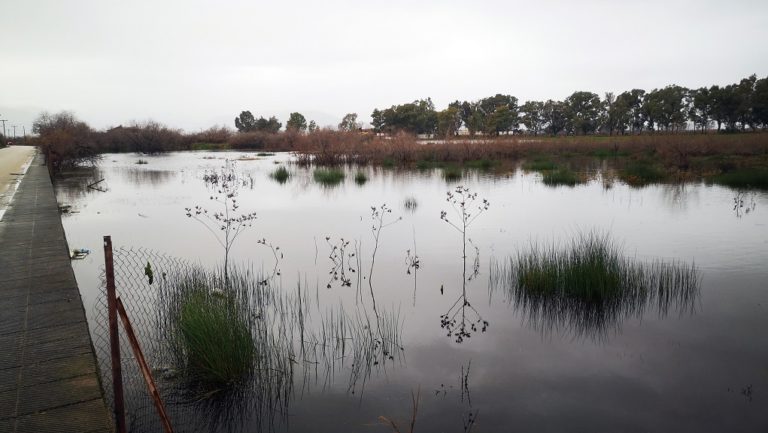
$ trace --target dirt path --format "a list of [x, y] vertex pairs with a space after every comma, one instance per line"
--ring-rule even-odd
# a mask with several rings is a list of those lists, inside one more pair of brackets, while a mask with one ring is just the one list
[[19, 174], [31, 160], [35, 153], [35, 148], [30, 146], [11, 146], [6, 148], [0, 149], [0, 220], [5, 209], [10, 201], [16, 188], [17, 183], [22, 178]]

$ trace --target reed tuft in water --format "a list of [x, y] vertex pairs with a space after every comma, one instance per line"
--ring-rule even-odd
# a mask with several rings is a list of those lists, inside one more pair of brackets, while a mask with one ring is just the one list
[[284, 166], [280, 166], [274, 171], [269, 176], [279, 183], [282, 184], [286, 183], [290, 176], [289, 171]]
[[363, 172], [362, 171], [358, 171], [355, 175], [354, 180], [357, 185], [361, 185], [365, 184], [368, 180], [368, 179], [367, 175]]
[[344, 180], [345, 176], [343, 170], [332, 168], [327, 169], [319, 168], [314, 170], [313, 176], [314, 180], [324, 186], [335, 186], [339, 184]]
[[543, 171], [543, 184], [550, 186], [558, 186], [563, 185], [572, 187], [576, 185], [584, 182], [584, 180], [571, 170], [564, 167], [556, 170]]
[[581, 234], [562, 247], [556, 245], [544, 246], [536, 244], [501, 263], [496, 261], [491, 264], [490, 289], [504, 289], [510, 303], [523, 312], [530, 324], [543, 331], [568, 329], [579, 335], [587, 334], [601, 338], [612, 327], [618, 327], [623, 319], [631, 316], [640, 317], [647, 307], [655, 305], [660, 315], [666, 315], [672, 308], [681, 313], [693, 310], [701, 281], [696, 265], [663, 261], [641, 262], [625, 257], [622, 250], [606, 233], [590, 232]]
[[256, 354], [248, 322], [245, 317], [234, 296], [224, 292], [215, 291], [201, 287], [184, 294], [176, 320], [177, 335], [184, 350], [187, 372], [197, 380], [210, 384], [227, 384], [239, 382], [250, 375]]

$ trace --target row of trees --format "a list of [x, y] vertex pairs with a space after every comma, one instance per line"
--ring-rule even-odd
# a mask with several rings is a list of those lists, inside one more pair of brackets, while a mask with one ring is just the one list
[[664, 131], [673, 132], [690, 129], [706, 131], [714, 127], [719, 131], [755, 130], [768, 127], [768, 78], [759, 79], [754, 74], [736, 83], [721, 87], [716, 85], [694, 89], [673, 85], [647, 92], [641, 89], [634, 89], [617, 94], [607, 92], [603, 98], [592, 92], [578, 91], [563, 100], [527, 101], [521, 105], [515, 96], [500, 94], [475, 101], [454, 101], [444, 110], [436, 111], [431, 99], [419, 100], [381, 110], [375, 109], [371, 115], [374, 131], [388, 133], [403, 131], [419, 134], [456, 135], [463, 126], [472, 136], [479, 133], [491, 135], [521, 132], [522, 126], [530, 134], [585, 134], [601, 133], [614, 134], [639, 133], [643, 131]]
[[[260, 116], [257, 120], [250, 111], [242, 111], [239, 116], [235, 118], [235, 125], [238, 131], [242, 133], [258, 132], [275, 133], [280, 131], [282, 124], [275, 116], [271, 116], [268, 120]], [[307, 121], [305, 117], [301, 113], [295, 112], [291, 112], [286, 123], [286, 131], [299, 132], [313, 132], [319, 129], [318, 126], [314, 120]], [[347, 132], [359, 130], [362, 126], [357, 120], [357, 113], [347, 113], [338, 125], [338, 130]]]

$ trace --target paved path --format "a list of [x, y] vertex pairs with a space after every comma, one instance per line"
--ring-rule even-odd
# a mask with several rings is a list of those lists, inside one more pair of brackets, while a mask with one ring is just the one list
[[15, 185], [19, 175], [23, 170], [24, 165], [34, 156], [35, 148], [30, 146], [12, 146], [0, 149], [0, 221], [2, 217], [3, 210], [9, 203], [15, 189]]
[[69, 252], [51, 182], [41, 159], [37, 156], [24, 177], [0, 224], [0, 432], [112, 432], [112, 422], [99, 385], [94, 353], [79, 292], [69, 258]]

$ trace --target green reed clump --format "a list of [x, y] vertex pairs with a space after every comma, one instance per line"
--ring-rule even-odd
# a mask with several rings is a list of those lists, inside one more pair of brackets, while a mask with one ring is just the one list
[[543, 331], [566, 328], [580, 335], [585, 334], [601, 336], [612, 327], [618, 327], [621, 321], [630, 316], [639, 317], [649, 305], [655, 305], [660, 315], [665, 315], [671, 307], [681, 312], [692, 310], [699, 289], [700, 279], [696, 266], [677, 262], [639, 262], [625, 257], [621, 248], [605, 233], [592, 232], [580, 235], [564, 246], [546, 246], [534, 245], [501, 263], [492, 262], [490, 280], [492, 290], [503, 289], [508, 296], [509, 301], [522, 311], [530, 324]]
[[559, 185], [574, 186], [585, 181], [577, 175], [578, 174], [567, 168], [563, 167], [556, 170], [552, 170], [544, 171], [542, 175], [544, 184], [550, 186], [557, 186]]
[[480, 159], [478, 160], [474, 160], [466, 161], [464, 164], [466, 167], [471, 168], [488, 171], [495, 166], [496, 162], [489, 159]]
[[327, 169], [319, 168], [314, 170], [313, 176], [314, 180], [324, 186], [335, 186], [339, 184], [344, 180], [345, 176], [343, 170], [339, 169], [331, 168]]
[[237, 304], [236, 298], [230, 294], [201, 287], [187, 293], [183, 296], [176, 320], [177, 337], [184, 351], [187, 371], [194, 379], [209, 384], [227, 384], [237, 382], [247, 377], [252, 370], [256, 353], [248, 321]]
[[553, 161], [545, 159], [536, 158], [523, 164], [523, 169], [530, 171], [543, 171], [554, 170], [558, 167]]
[[620, 172], [620, 178], [629, 185], [640, 186], [663, 182], [667, 177], [666, 172], [661, 168], [655, 164], [643, 161], [635, 161], [627, 164]]
[[368, 180], [368, 179], [367, 175], [363, 172], [362, 171], [358, 171], [355, 175], [354, 180], [357, 185], [361, 185], [365, 184]]
[[745, 188], [768, 189], [768, 169], [764, 168], [748, 168], [746, 169], [736, 169], [713, 177], [712, 181], [717, 184], [727, 186], [733, 188]]
[[456, 181], [460, 180], [463, 176], [463, 173], [460, 167], [455, 166], [451, 165], [443, 168], [442, 175], [445, 180], [449, 182]]
[[137, 165], [144, 165], [148, 164], [148, 161], [143, 159], [138, 159], [136, 162]]
[[270, 174], [270, 177], [277, 181], [278, 183], [282, 184], [286, 183], [290, 176], [289, 171], [284, 166], [280, 166]]

